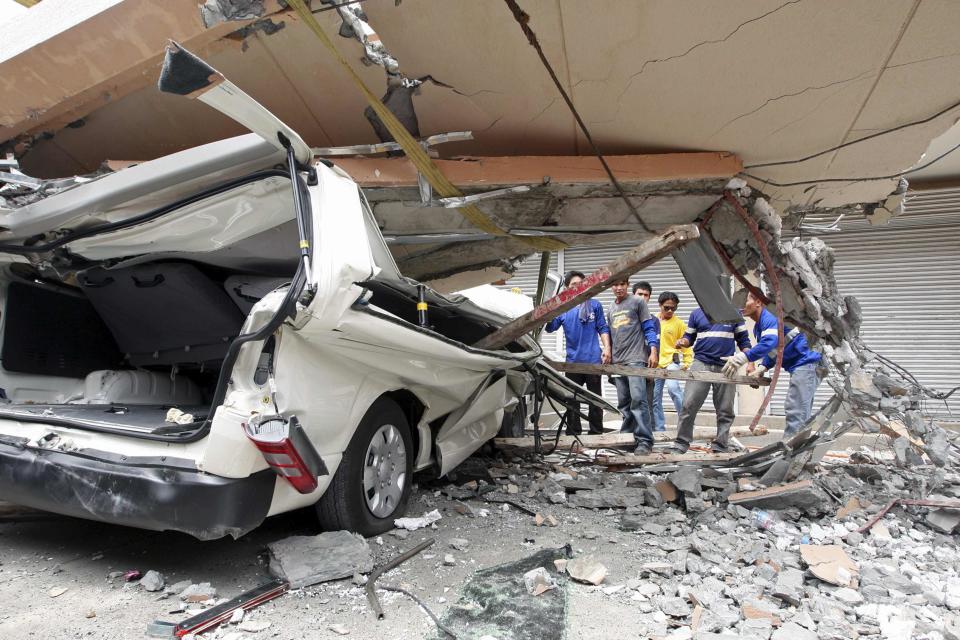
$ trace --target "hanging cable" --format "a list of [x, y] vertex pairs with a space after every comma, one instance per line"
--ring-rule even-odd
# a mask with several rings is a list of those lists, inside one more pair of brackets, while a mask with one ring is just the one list
[[552, 66], [546, 57], [540, 45], [537, 37], [529, 25], [530, 16], [520, 8], [515, 0], [504, 0], [531, 46], [535, 49], [542, 63], [575, 119], [581, 131], [591, 146], [594, 153], [602, 165], [610, 181], [631, 212], [643, 229], [650, 233], [655, 233], [646, 223], [635, 206], [629, 199], [625, 191], [616, 178], [590, 133], [568, 94], [563, 87]]
[[807, 180], [782, 183], [760, 177], [744, 172], [737, 173], [742, 176], [770, 185], [778, 187], [786, 187], [810, 184], [837, 182], [857, 182], [892, 179], [901, 177], [912, 174], [927, 168], [938, 162], [958, 149], [960, 149], [960, 143], [946, 151], [929, 162], [902, 172], [881, 176], [861, 177], [839, 178], [826, 178], [814, 180]]

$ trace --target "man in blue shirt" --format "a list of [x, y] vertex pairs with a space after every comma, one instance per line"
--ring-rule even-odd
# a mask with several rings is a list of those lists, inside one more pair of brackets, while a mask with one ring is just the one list
[[[749, 334], [742, 319], [735, 323], [712, 323], [699, 307], [690, 314], [685, 335], [674, 345], [679, 349], [694, 346], [694, 360], [688, 371], [705, 371], [720, 373], [723, 369], [726, 360], [735, 354], [738, 348], [743, 352], [750, 348]], [[728, 446], [729, 432], [735, 417], [734, 406], [736, 391], [736, 385], [688, 380], [685, 385], [683, 402], [678, 420], [678, 434], [671, 451], [677, 453], [686, 453], [692, 440], [696, 416], [711, 389], [716, 414], [717, 434], [709, 447], [715, 452], [725, 452]]]
[[[784, 407], [786, 425], [783, 438], [790, 438], [806, 425], [812, 413], [815, 392], [822, 379], [820, 372], [822, 356], [819, 352], [810, 349], [805, 336], [797, 328], [784, 324], [784, 345], [782, 366], [791, 376]], [[730, 358], [724, 368], [724, 373], [732, 377], [743, 364], [749, 362], [748, 374], [757, 378], [775, 365], [778, 342], [778, 320], [753, 293], [748, 293], [743, 312], [755, 322], [753, 333], [757, 344], [747, 351]], [[754, 368], [753, 363], [761, 359], [761, 364]]]
[[[611, 349], [610, 334], [601, 303], [591, 298], [550, 321], [546, 326], [546, 332], [551, 333], [563, 326], [566, 348], [566, 362], [592, 364], [609, 364], [611, 360]], [[567, 373], [566, 377], [597, 395], [602, 395], [601, 378], [600, 374], [585, 374]], [[575, 403], [568, 412], [569, 419], [565, 430], [568, 435], [578, 435], [582, 433], [579, 403]], [[591, 434], [603, 434], [603, 412], [601, 408], [591, 405], [589, 409], [589, 430]], [[564, 283], [567, 288], [577, 287], [585, 277], [583, 273], [578, 271], [570, 271], [565, 276]]]

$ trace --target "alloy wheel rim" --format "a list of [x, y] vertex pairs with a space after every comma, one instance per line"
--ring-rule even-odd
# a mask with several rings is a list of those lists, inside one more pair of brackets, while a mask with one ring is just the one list
[[392, 514], [399, 505], [406, 483], [406, 468], [407, 456], [402, 436], [398, 428], [391, 424], [385, 424], [376, 431], [367, 448], [364, 460], [363, 477], [363, 491], [368, 509], [375, 517], [384, 518]]

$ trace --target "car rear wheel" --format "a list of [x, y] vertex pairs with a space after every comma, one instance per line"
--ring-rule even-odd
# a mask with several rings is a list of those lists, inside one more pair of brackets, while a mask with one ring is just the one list
[[414, 454], [408, 421], [399, 406], [387, 397], [376, 401], [365, 414], [344, 454], [334, 478], [316, 506], [321, 526], [326, 530], [350, 530], [369, 537], [392, 529], [394, 519], [402, 516], [410, 496]]

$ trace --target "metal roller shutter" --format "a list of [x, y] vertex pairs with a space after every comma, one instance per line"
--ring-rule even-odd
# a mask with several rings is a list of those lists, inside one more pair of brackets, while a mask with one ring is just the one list
[[[904, 214], [896, 218], [887, 227], [872, 227], [862, 219], [842, 220], [842, 232], [819, 236], [835, 250], [836, 276], [841, 292], [858, 297], [863, 309], [862, 336], [867, 345], [911, 371], [922, 384], [941, 390], [960, 385], [960, 201], [960, 189], [940, 189], [910, 194]], [[672, 258], [667, 258], [635, 275], [631, 281], [647, 280], [654, 286], [654, 296], [667, 289], [676, 292], [681, 300], [679, 313], [685, 318], [697, 304]], [[588, 273], [623, 253], [631, 244], [619, 244], [567, 250], [554, 257], [550, 268], [557, 269], [557, 258], [564, 269], [575, 269]], [[518, 286], [531, 295], [535, 292], [539, 257], [531, 256], [507, 286]], [[927, 401], [926, 410], [943, 417], [960, 417], [960, 395], [958, 391], [947, 405], [938, 401]], [[783, 377], [771, 403], [770, 413], [782, 415], [788, 377]], [[544, 348], [563, 354], [563, 347], [559, 334], [543, 336]], [[817, 394], [817, 406], [828, 399], [832, 391], [823, 384]], [[605, 308], [613, 298], [609, 291], [598, 297]], [[605, 385], [605, 396], [615, 401], [615, 391], [611, 385]], [[811, 218], [809, 222], [823, 223], [829, 221]]]

